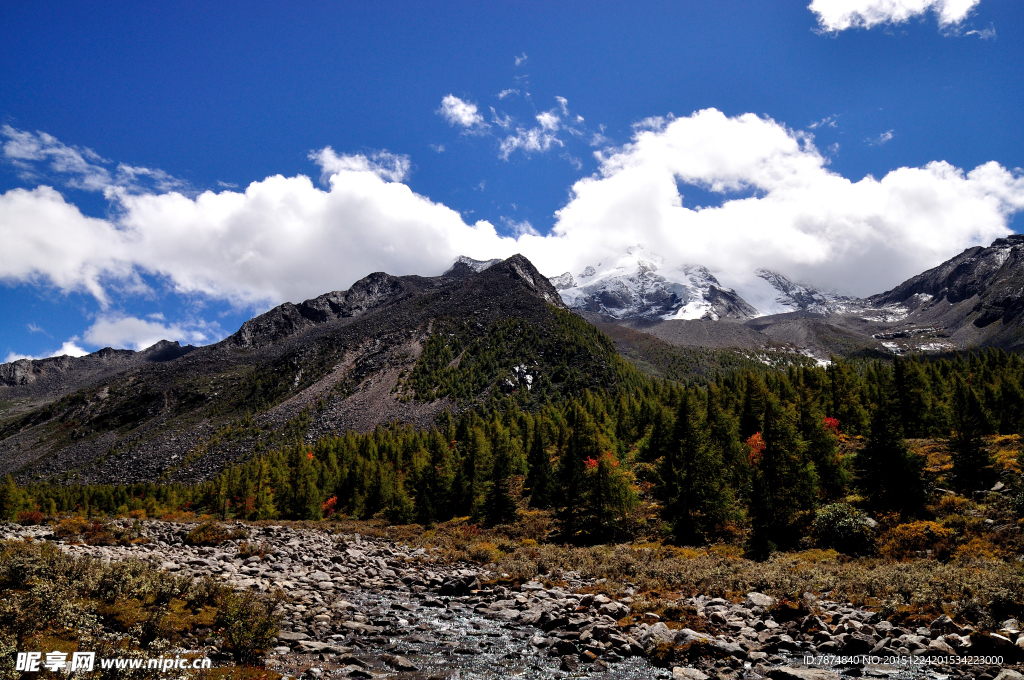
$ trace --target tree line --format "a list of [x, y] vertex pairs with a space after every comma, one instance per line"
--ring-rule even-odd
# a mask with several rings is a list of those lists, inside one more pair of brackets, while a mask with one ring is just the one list
[[463, 516], [491, 526], [515, 521], [520, 497], [528, 507], [553, 510], [564, 541], [595, 542], [627, 537], [641, 497], [656, 500], [664, 530], [678, 543], [699, 544], [745, 533], [754, 554], [793, 547], [809, 530], [816, 509], [857, 493], [866, 509], [913, 517], [923, 513], [928, 487], [922, 457], [910, 451], [906, 438], [947, 438], [954, 465], [950, 481], [959, 491], [974, 491], [993, 481], [994, 473], [981, 439], [985, 435], [1019, 433], [1024, 425], [1024, 363], [1018, 355], [990, 350], [938, 360], [900, 356], [891, 361], [833, 361], [827, 366], [792, 366], [785, 370], [736, 371], [702, 387], [650, 379], [623, 389], [590, 389], [557, 401], [525, 402], [516, 394], [497, 396], [460, 414], [443, 413], [427, 431], [396, 424], [363, 434], [351, 432], [310, 443], [298, 441], [227, 468], [215, 478], [199, 485], [69, 486], [17, 486], [8, 478], [0, 488], [0, 514], [9, 519], [25, 509], [96, 514], [143, 510], [150, 515], [182, 509], [248, 519], [318, 519], [338, 515], [385, 518], [388, 522], [429, 524]]

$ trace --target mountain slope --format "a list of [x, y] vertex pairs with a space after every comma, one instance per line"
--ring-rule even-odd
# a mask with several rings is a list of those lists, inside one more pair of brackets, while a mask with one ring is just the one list
[[[349, 429], [365, 431], [394, 420], [425, 426], [444, 408], [460, 408], [491, 396], [517, 393], [519, 399], [540, 403], [591, 387], [610, 387], [635, 378], [636, 372], [619, 358], [610, 342], [582, 320], [568, 313], [555, 290], [526, 258], [517, 255], [479, 271], [462, 261], [441, 277], [396, 277], [378, 273], [369, 276], [349, 288], [297, 304], [286, 303], [252, 320], [224, 341], [158, 364], [126, 360], [125, 370], [105, 375], [85, 387], [66, 390], [48, 404], [0, 420], [0, 474], [15, 472], [20, 480], [44, 478], [89, 481], [193, 480], [210, 477], [228, 462], [259, 448]], [[30, 385], [0, 387], [0, 400], [19, 399]]]

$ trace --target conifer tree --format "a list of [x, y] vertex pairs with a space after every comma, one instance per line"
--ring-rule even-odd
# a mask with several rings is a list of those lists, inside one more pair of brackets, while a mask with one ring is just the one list
[[273, 499], [273, 492], [269, 472], [269, 463], [266, 457], [259, 460], [259, 473], [257, 485], [255, 504], [254, 515], [257, 520], [263, 520], [276, 518], [277, 512]]
[[449, 444], [435, 428], [427, 436], [427, 460], [419, 472], [419, 478], [416, 487], [416, 501], [417, 521], [422, 524], [429, 525], [439, 520], [443, 521], [451, 517], [451, 493], [455, 472]]
[[798, 512], [813, 503], [816, 481], [813, 467], [807, 463], [804, 453], [805, 444], [800, 437], [796, 425], [796, 414], [784, 405], [772, 394], [766, 400], [764, 427], [757, 444], [751, 446], [752, 468], [752, 480], [750, 504], [751, 532], [751, 552], [757, 556], [765, 556], [777, 549], [786, 549], [792, 546], [798, 537], [795, 525]]
[[604, 451], [596, 458], [585, 458], [585, 482], [586, 490], [584, 496], [587, 509], [587, 532], [591, 541], [612, 541], [618, 533], [617, 528], [621, 521], [636, 504], [636, 496], [629, 478], [620, 466], [618, 461], [610, 451]]
[[984, 408], [974, 388], [959, 375], [955, 377], [952, 410], [952, 420], [953, 430], [948, 442], [953, 465], [952, 478], [954, 485], [959, 491], [972, 492], [988, 486], [994, 477], [991, 456], [983, 447], [982, 438], [987, 418]]
[[511, 523], [515, 520], [517, 513], [516, 504], [511, 495], [509, 487], [509, 480], [512, 470], [512, 446], [509, 433], [503, 427], [496, 431], [493, 443], [491, 468], [488, 487], [483, 507], [484, 519], [489, 526]]
[[530, 506], [539, 509], [545, 509], [552, 506], [555, 492], [554, 479], [554, 473], [549, 456], [544, 445], [543, 431], [539, 418], [535, 426], [528, 459], [528, 471], [524, 486], [530, 495]]
[[745, 440], [757, 432], [762, 432], [767, 390], [761, 378], [752, 372], [748, 371], [745, 376], [745, 381], [739, 426], [741, 438]]
[[577, 534], [584, 529], [584, 491], [586, 458], [596, 459], [600, 453], [597, 428], [589, 414], [574, 400], [569, 409], [567, 421], [570, 429], [564, 449], [560, 453], [557, 471], [560, 495], [557, 515], [560, 521], [562, 532], [566, 539], [572, 541], [578, 538]]
[[930, 427], [928, 416], [929, 409], [928, 388], [927, 382], [919, 363], [915, 360], [897, 356], [894, 360], [893, 371], [895, 386], [898, 395], [901, 420], [905, 436], [913, 438], [924, 437], [929, 433]]
[[0, 487], [0, 520], [13, 520], [24, 503], [24, 494], [22, 490], [18, 488], [11, 475], [8, 474]]
[[712, 441], [706, 416], [705, 399], [700, 395], [688, 390], [681, 397], [676, 415], [672, 446], [663, 458], [659, 473], [666, 497], [665, 515], [678, 541], [689, 544], [704, 543], [714, 537], [731, 515], [733, 499], [732, 492], [727, 483], [720, 452]]
[[880, 387], [879, 400], [872, 409], [869, 434], [865, 447], [855, 456], [854, 467], [857, 484], [873, 508], [886, 511], [899, 511], [913, 514], [920, 511], [924, 503], [923, 458], [912, 453], [906, 445], [895, 388], [891, 380], [884, 380]]
[[747, 486], [750, 470], [749, 459], [739, 434], [737, 418], [724, 407], [722, 390], [714, 385], [709, 385], [707, 392], [707, 418], [711, 443], [720, 453], [726, 477], [732, 489], [739, 489]]

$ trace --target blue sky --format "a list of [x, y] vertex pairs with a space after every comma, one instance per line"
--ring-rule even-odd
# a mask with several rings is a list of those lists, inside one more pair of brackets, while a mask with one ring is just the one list
[[1019, 228], [1024, 201], [1023, 12], [1011, 0], [805, 0], [796, 2], [504, 3], [306, 3], [137, 5], [125, 3], [5, 3], [0, 14], [0, 239], [0, 359], [94, 350], [106, 345], [138, 348], [162, 337], [197, 343], [216, 341], [268, 306], [342, 288], [370, 272], [437, 274], [459, 253], [488, 258], [522, 251], [550, 276], [617, 255], [638, 241], [670, 262], [706, 264], [728, 283], [763, 265], [821, 286], [856, 294], [877, 292], [970, 246]]

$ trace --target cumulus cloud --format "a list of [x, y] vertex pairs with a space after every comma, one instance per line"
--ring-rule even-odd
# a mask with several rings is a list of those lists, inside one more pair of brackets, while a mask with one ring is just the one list
[[368, 172], [390, 182], [400, 182], [406, 179], [411, 166], [411, 162], [408, 156], [390, 153], [386, 151], [375, 152], [369, 156], [358, 154], [349, 155], [336, 153], [332, 147], [328, 146], [321, 150], [310, 152], [309, 158], [321, 167], [323, 178], [326, 182], [331, 176], [345, 172]]
[[66, 342], [58, 349], [51, 352], [38, 355], [29, 355], [13, 352], [9, 352], [2, 363], [8, 363], [22, 359], [35, 360], [52, 357], [61, 356], [81, 357], [90, 353], [77, 345], [78, 338], [74, 337]]
[[853, 28], [871, 28], [878, 25], [905, 23], [913, 18], [919, 17], [930, 11], [936, 14], [940, 27], [947, 28], [961, 23], [981, 0], [813, 0], [808, 7], [817, 17], [820, 29], [827, 32], [836, 32]]
[[68, 203], [60, 193], [48, 186], [40, 186], [33, 189], [13, 189], [0, 196], [0, 240], [5, 244], [0, 250], [0, 281], [46, 281], [64, 291], [83, 290], [90, 293], [103, 304], [107, 304], [107, 295], [100, 279], [105, 276], [127, 277], [132, 269], [125, 236], [111, 221], [84, 216], [75, 205]]
[[[919, 168], [897, 168], [879, 180], [869, 176], [855, 182], [827, 169], [827, 161], [808, 137], [773, 120], [749, 114], [731, 118], [712, 108], [639, 130], [629, 144], [604, 157], [598, 174], [575, 183], [571, 201], [559, 212], [553, 239], [572, 244], [559, 271], [591, 264], [639, 242], [673, 262], [705, 264], [727, 281], [739, 281], [757, 266], [775, 269], [791, 277], [861, 296], [882, 291], [972, 245], [985, 244], [1010, 232], [1006, 224], [1013, 213], [1024, 210], [1024, 177], [991, 161], [967, 173], [945, 162], [933, 162]], [[722, 196], [722, 205], [693, 210], [683, 205], [687, 184]]]
[[526, 234], [534, 236], [540, 236], [539, 231], [527, 220], [517, 221], [511, 218], [503, 216], [501, 219], [502, 222], [516, 238]]
[[468, 226], [457, 212], [417, 194], [400, 181], [408, 171], [408, 159], [394, 154], [342, 155], [328, 148], [310, 155], [326, 174], [327, 187], [317, 187], [307, 176], [273, 176], [249, 185], [244, 191], [207, 191], [190, 197], [178, 192], [140, 194], [117, 190], [109, 193], [117, 208], [110, 220], [87, 217], [53, 188], [13, 189], [0, 196], [0, 280], [47, 283], [65, 291], [85, 290], [107, 305], [107, 284], [129, 281], [138, 271], [161, 277], [175, 292], [204, 295], [241, 305], [262, 307], [288, 300], [297, 301], [344, 287], [375, 270], [430, 275], [445, 270], [459, 253], [477, 257], [515, 253], [515, 240], [499, 237], [491, 224], [483, 221]]
[[157, 320], [147, 320], [125, 315], [101, 315], [84, 334], [84, 340], [94, 346], [132, 349], [138, 351], [145, 349], [162, 340], [168, 340], [189, 343], [201, 344], [210, 338], [203, 327], [190, 327], [180, 324], [165, 324]]
[[438, 113], [452, 125], [458, 125], [469, 130], [484, 128], [486, 124], [476, 105], [449, 94], [442, 99], [442, 103]]
[[[992, 161], [967, 172], [944, 162], [894, 170], [883, 177], [846, 178], [832, 171], [810, 136], [754, 114], [731, 117], [711, 108], [683, 118], [650, 119], [636, 129], [631, 143], [601, 152], [598, 172], [575, 183], [550, 235], [542, 235], [526, 222], [506, 222], [512, 236], [501, 236], [488, 221], [468, 224], [458, 212], [416, 193], [400, 181], [408, 173], [408, 159], [391, 155], [345, 155], [326, 149], [311, 155], [327, 176], [323, 187], [304, 176], [271, 176], [240, 191], [113, 193], [116, 208], [109, 219], [88, 218], [51, 187], [12, 190], [0, 196], [0, 279], [45, 282], [65, 290], [85, 289], [104, 301], [107, 289], [140, 272], [157, 277], [175, 291], [260, 307], [346, 288], [372, 271], [436, 276], [460, 254], [483, 260], [522, 252], [549, 275], [609, 260], [639, 242], [676, 265], [704, 264], [729, 285], [737, 285], [757, 267], [768, 267], [795, 279], [857, 295], [879, 292], [970, 247], [1009, 234], [1008, 219], [1024, 209], [1024, 177]], [[208, 328], [103, 313], [84, 338], [91, 343], [140, 347], [161, 337], [197, 342], [196, 333], [211, 334]], [[694, 210], [685, 199], [690, 186], [719, 195], [721, 204]]]

